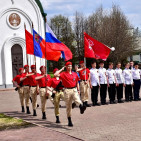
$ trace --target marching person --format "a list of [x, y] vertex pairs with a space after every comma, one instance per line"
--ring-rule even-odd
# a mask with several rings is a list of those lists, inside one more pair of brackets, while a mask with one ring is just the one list
[[22, 68], [19, 69], [19, 74], [15, 77], [14, 77], [12, 81], [13, 83], [16, 87], [15, 91], [16, 90], [18, 90], [20, 100], [22, 111], [23, 112], [25, 112], [24, 105], [24, 101], [25, 97], [24, 96], [22, 84], [21, 85], [20, 79], [23, 75], [23, 73], [24, 69]]
[[117, 81], [116, 83], [115, 71], [113, 69], [113, 63], [111, 62], [109, 62], [109, 67], [106, 73], [107, 77], [107, 83], [109, 96], [110, 102], [110, 104], [116, 104], [115, 99], [116, 90], [115, 89], [116, 85]]
[[[64, 98], [66, 105], [66, 109], [68, 120], [68, 126], [73, 126], [73, 124], [71, 120], [71, 115], [72, 105], [72, 101], [73, 101], [78, 105], [80, 109], [80, 113], [83, 114], [86, 109], [86, 106], [82, 104], [82, 103], [79, 97], [78, 93], [80, 92], [79, 89], [79, 85], [78, 81], [79, 81], [78, 75], [74, 72], [72, 72], [72, 64], [71, 62], [67, 62], [63, 68], [58, 71], [57, 70], [55, 74], [54, 75], [55, 77], [59, 75], [60, 73], [60, 78], [62, 81], [62, 83], [65, 89], [64, 92]], [[63, 71], [66, 66], [66, 71], [65, 71], [61, 73], [61, 71]]]
[[31, 71], [33, 72], [29, 73], [29, 74], [33, 73], [34, 74], [28, 77], [29, 81], [30, 90], [30, 94], [32, 101], [33, 115], [33, 116], [37, 116], [36, 110], [37, 106], [37, 100], [38, 88], [37, 84], [38, 86], [36, 79], [35, 81], [35, 77], [39, 76], [40, 74], [36, 72], [36, 66], [35, 65], [31, 65]]
[[132, 71], [132, 75], [134, 84], [133, 88], [134, 92], [134, 101], [136, 101], [140, 100], [139, 96], [140, 88], [140, 84], [141, 74], [141, 70], [139, 68], [138, 63], [135, 63], [134, 65], [134, 69]]
[[25, 98], [25, 102], [27, 111], [27, 114], [30, 114], [29, 105], [30, 94], [29, 87], [29, 80], [27, 76], [29, 76], [29, 67], [30, 66], [26, 65], [24, 67], [25, 73], [24, 71], [23, 76], [24, 77], [20, 78], [20, 80], [23, 84], [23, 90]]
[[130, 64], [128, 63], [126, 63], [125, 68], [123, 71], [124, 80], [125, 94], [125, 101], [128, 102], [133, 100], [132, 92], [133, 80], [132, 76], [132, 72], [129, 68]]
[[119, 61], [116, 66], [115, 73], [116, 78], [117, 82], [116, 91], [117, 89], [117, 95], [118, 103], [123, 103], [122, 99], [123, 97], [123, 82], [124, 84], [123, 72], [121, 68], [121, 64]]
[[102, 105], [106, 105], [108, 103], [106, 103], [107, 89], [107, 82], [106, 73], [106, 69], [104, 67], [104, 61], [100, 61], [99, 65], [100, 67], [98, 71], [99, 71], [100, 86], [100, 91], [101, 103]]
[[91, 94], [91, 99], [93, 104], [91, 105], [96, 106], [101, 106], [97, 103], [98, 99], [98, 93], [100, 85], [99, 76], [98, 69], [96, 69], [96, 63], [94, 60], [91, 64], [92, 68], [90, 70], [90, 80]]
[[46, 67], [45, 66], [41, 66], [40, 68], [41, 74], [36, 77], [35, 80], [37, 80], [39, 85], [39, 91], [41, 102], [42, 117], [42, 119], [46, 119], [46, 103], [48, 96], [47, 88], [47, 84], [50, 80], [51, 79], [50, 75], [46, 74]]
[[[52, 90], [51, 88], [52, 94], [53, 92], [52, 96], [54, 99], [54, 108], [55, 106], [54, 110], [56, 118], [56, 123], [60, 123], [59, 114], [60, 114], [59, 109], [60, 104], [60, 100], [61, 98], [64, 102], [64, 96], [62, 82], [59, 77], [61, 76], [59, 75], [55, 77], [54, 77], [49, 81], [47, 85], [49, 90], [50, 87], [54, 89]], [[53, 73], [54, 75], [57, 70], [58, 72], [58, 68], [55, 68], [53, 71]]]
[[80, 69], [77, 69], [77, 72], [79, 72], [80, 78], [80, 86], [81, 100], [86, 107], [90, 107], [90, 105], [88, 103], [89, 98], [90, 86], [90, 70], [89, 69], [85, 67], [84, 61], [80, 61]]

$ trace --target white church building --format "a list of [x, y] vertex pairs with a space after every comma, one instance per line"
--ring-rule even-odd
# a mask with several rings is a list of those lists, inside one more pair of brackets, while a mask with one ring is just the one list
[[[8, 88], [13, 87], [12, 80], [18, 73], [18, 69], [26, 64], [27, 64], [26, 51], [25, 38], [25, 34], [24, 23], [26, 24], [26, 28], [31, 34], [32, 32], [32, 21], [34, 25], [34, 29], [43, 37], [45, 36], [44, 23], [44, 18], [46, 15], [43, 10], [42, 6], [39, 0], [0, 0], [0, 88]], [[44, 59], [36, 58], [36, 64], [37, 70], [38, 72], [40, 66], [45, 64], [45, 60]], [[34, 56], [28, 55], [28, 59], [29, 65], [35, 64], [34, 63]]]

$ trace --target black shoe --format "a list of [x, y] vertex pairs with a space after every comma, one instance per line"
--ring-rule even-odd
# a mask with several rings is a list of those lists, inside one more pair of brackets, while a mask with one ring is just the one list
[[92, 106], [100, 106], [100, 104], [98, 103], [93, 103]]
[[34, 108], [33, 112], [33, 116], [37, 116], [36, 111]]
[[72, 104], [72, 109], [74, 109], [76, 105], [74, 101]]
[[37, 104], [37, 109], [39, 106], [39, 104]]
[[71, 122], [71, 117], [68, 117], [68, 126], [73, 127], [72, 120]]
[[22, 106], [22, 112], [25, 112], [24, 106]]
[[118, 100], [118, 103], [125, 103], [121, 100]]
[[85, 101], [85, 106], [88, 107], [92, 107], [87, 103], [89, 102]]
[[42, 112], [42, 119], [46, 119], [46, 113], [44, 112]]
[[59, 116], [56, 116], [56, 123], [61, 123], [59, 119]]
[[79, 107], [80, 109], [80, 113], [83, 114], [86, 109], [86, 106], [84, 104], [82, 107], [81, 103]]
[[30, 111], [28, 105], [26, 108], [27, 110], [27, 114], [30, 114]]
[[113, 103], [113, 104], [117, 104], [114, 100]]
[[113, 101], [110, 101], [110, 104], [113, 104]]

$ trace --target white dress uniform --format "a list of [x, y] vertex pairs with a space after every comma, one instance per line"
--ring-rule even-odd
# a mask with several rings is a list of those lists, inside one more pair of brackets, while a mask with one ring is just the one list
[[132, 93], [132, 83], [133, 85], [132, 71], [129, 69], [125, 68], [123, 71], [124, 83], [125, 85], [126, 83], [125, 90], [125, 99], [128, 103], [129, 99], [131, 102], [133, 98]]
[[100, 91], [101, 103], [102, 105], [106, 104], [107, 88], [107, 81], [106, 74], [106, 70], [107, 69], [103, 68], [100, 67], [98, 71], [99, 73], [100, 85], [101, 86], [100, 89]]
[[112, 69], [108, 69], [106, 73], [106, 74], [108, 78], [108, 83], [110, 86], [108, 88], [109, 95], [110, 103], [114, 103], [115, 101], [115, 82], [116, 84], [115, 75], [115, 71]]
[[123, 97], [123, 84], [124, 82], [123, 73], [122, 69], [118, 68], [115, 69], [115, 74], [118, 86], [116, 87], [117, 93], [117, 98], [119, 103], [123, 102], [121, 100]]
[[100, 83], [99, 78], [99, 74], [98, 69], [94, 68], [91, 68], [90, 71], [90, 78], [92, 87], [91, 94], [91, 99], [93, 103], [93, 106], [98, 105], [97, 103], [98, 99], [98, 92]]
[[132, 71], [132, 75], [134, 83], [134, 87], [133, 85], [134, 91], [134, 98], [135, 102], [137, 100], [139, 100], [140, 84], [141, 74], [141, 70], [139, 69], [135, 69], [133, 70]]

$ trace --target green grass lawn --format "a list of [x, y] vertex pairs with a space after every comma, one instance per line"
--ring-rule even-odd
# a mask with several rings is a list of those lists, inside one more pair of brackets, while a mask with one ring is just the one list
[[12, 129], [23, 128], [33, 126], [32, 124], [26, 122], [21, 119], [18, 119], [4, 115], [5, 114], [0, 114], [0, 132], [1, 130]]

